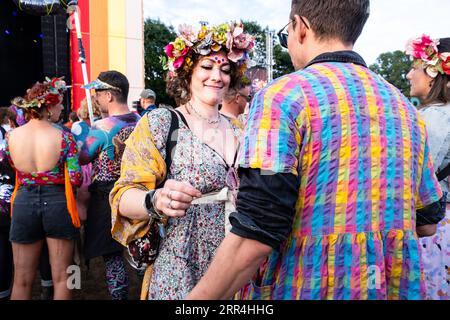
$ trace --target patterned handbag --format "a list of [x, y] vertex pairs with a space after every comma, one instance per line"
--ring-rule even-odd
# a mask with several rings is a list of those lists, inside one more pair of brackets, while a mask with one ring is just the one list
[[129, 263], [135, 268], [138, 269], [152, 265], [156, 259], [159, 251], [159, 246], [161, 239], [160, 228], [154, 218], [150, 225], [150, 229], [144, 236], [133, 241], [128, 244]]

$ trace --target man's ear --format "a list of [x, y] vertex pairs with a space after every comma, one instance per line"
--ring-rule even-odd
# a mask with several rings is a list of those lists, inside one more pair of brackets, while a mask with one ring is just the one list
[[306, 23], [310, 24], [309, 23], [304, 17], [302, 18], [306, 21], [305, 22], [304, 24], [303, 22], [299, 15], [294, 15], [294, 21], [292, 26], [292, 30], [296, 41], [300, 42], [298, 43], [303, 43], [307, 35], [310, 30], [305, 24]]
[[113, 102], [114, 98], [112, 93], [109, 91], [107, 91], [108, 102]]

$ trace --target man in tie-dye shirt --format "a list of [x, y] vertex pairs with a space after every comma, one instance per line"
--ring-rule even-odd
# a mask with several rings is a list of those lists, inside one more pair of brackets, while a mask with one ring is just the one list
[[[368, 69], [363, 59], [352, 50], [369, 15], [369, 0], [293, 0], [289, 22], [279, 34], [281, 44], [287, 47], [296, 71], [274, 81], [257, 93], [252, 103], [240, 154], [240, 186], [236, 212], [230, 215], [232, 229], [219, 248], [207, 273], [187, 298], [194, 299], [227, 299], [240, 289], [238, 296], [243, 299], [421, 299], [425, 296], [418, 236], [433, 234], [436, 224], [442, 217], [442, 208], [439, 202], [442, 195], [433, 170], [424, 123], [414, 108], [399, 90]], [[416, 226], [416, 211], [430, 221], [428, 225]]]
[[96, 94], [95, 98], [100, 108], [102, 113], [107, 113], [109, 116], [95, 122], [85, 140], [80, 153], [80, 164], [92, 163], [92, 183], [89, 188], [91, 195], [89, 202], [85, 227], [85, 238], [84, 255], [87, 260], [100, 256], [104, 257], [106, 268], [106, 277], [108, 289], [113, 299], [128, 299], [128, 279], [123, 256], [123, 247], [111, 237], [111, 209], [109, 203], [109, 194], [120, 174], [121, 160], [126, 140], [133, 130], [140, 117], [129, 110], [127, 103], [129, 84], [127, 78], [119, 72], [115, 71], [100, 72], [99, 78], [84, 87], [94, 89]]

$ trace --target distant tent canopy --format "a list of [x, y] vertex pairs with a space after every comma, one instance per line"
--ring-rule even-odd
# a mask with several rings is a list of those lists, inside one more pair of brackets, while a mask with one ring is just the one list
[[65, 14], [69, 0], [12, 0], [18, 7], [21, 10], [29, 14], [34, 15], [41, 16], [46, 15]]

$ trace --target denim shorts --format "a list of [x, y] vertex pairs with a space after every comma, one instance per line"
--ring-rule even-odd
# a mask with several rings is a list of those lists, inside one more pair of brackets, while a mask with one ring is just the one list
[[46, 238], [50, 238], [72, 240], [77, 238], [79, 234], [79, 230], [73, 226], [71, 218], [67, 208], [64, 185], [34, 185], [32, 186], [22, 186], [18, 189], [13, 206], [10, 235], [10, 242], [25, 244], [33, 243]]

